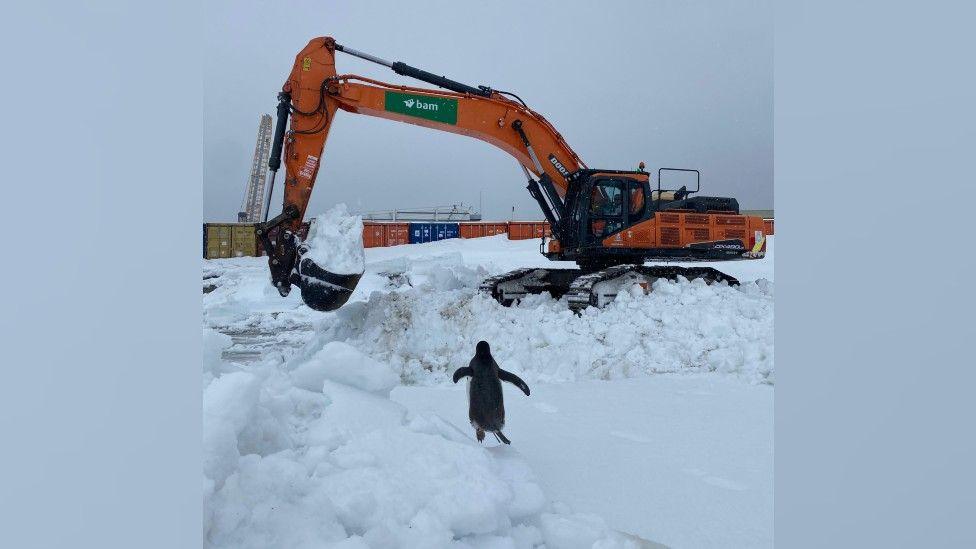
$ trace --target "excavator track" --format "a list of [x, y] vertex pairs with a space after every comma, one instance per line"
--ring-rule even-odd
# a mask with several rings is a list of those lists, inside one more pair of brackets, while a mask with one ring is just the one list
[[675, 281], [679, 276], [691, 280], [702, 278], [709, 284], [725, 282], [730, 285], [739, 285], [738, 280], [711, 267], [647, 266], [641, 265], [620, 265], [585, 274], [579, 269], [522, 268], [486, 279], [479, 288], [483, 294], [490, 296], [504, 306], [509, 306], [528, 295], [546, 292], [556, 298], [567, 296], [569, 308], [578, 313], [591, 306], [600, 308], [614, 299], [621, 288], [629, 288], [636, 283], [649, 292], [654, 281], [661, 278]]
[[535, 269], [528, 268], [524, 268], [511, 271], [485, 279], [480, 286], [480, 292], [493, 298], [501, 304], [505, 306], [511, 305], [512, 301], [500, 294], [499, 285], [505, 282], [517, 279], [533, 271]]
[[640, 265], [619, 265], [581, 276], [574, 281], [566, 293], [570, 310], [579, 313], [591, 306], [600, 308], [615, 298], [619, 289], [637, 284], [644, 288], [645, 292], [649, 292], [654, 281], [662, 278], [674, 281], [680, 276], [690, 280], [701, 278], [709, 284], [725, 282], [730, 285], [739, 285], [738, 280], [711, 267], [648, 266]]
[[569, 282], [577, 277], [582, 272], [577, 269], [522, 268], [498, 275], [484, 280], [480, 287], [481, 292], [490, 296], [504, 306], [508, 306], [527, 295], [547, 292], [557, 299], [563, 295], [569, 288]]

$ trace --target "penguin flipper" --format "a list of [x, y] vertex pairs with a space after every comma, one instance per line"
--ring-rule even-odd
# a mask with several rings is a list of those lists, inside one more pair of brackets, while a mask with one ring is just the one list
[[461, 367], [454, 372], [453, 377], [453, 381], [455, 384], [461, 379], [467, 376], [473, 376], [473, 371], [471, 367]]
[[516, 385], [526, 396], [530, 396], [530, 390], [527, 384], [520, 378], [516, 375], [503, 369], [499, 368], [498, 375], [499, 379]]

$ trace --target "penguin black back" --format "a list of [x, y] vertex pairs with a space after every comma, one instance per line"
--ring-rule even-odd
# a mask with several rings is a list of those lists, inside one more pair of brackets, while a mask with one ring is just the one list
[[516, 385], [528, 396], [530, 392], [528, 386], [517, 376], [500, 368], [491, 354], [488, 342], [481, 341], [477, 344], [475, 354], [467, 367], [458, 369], [454, 374], [453, 379], [455, 383], [464, 377], [470, 376], [469, 389], [469, 419], [476, 432], [479, 441], [483, 440], [484, 431], [492, 432], [507, 444], [508, 440], [501, 432], [505, 424], [505, 414], [501, 381], [507, 381]]

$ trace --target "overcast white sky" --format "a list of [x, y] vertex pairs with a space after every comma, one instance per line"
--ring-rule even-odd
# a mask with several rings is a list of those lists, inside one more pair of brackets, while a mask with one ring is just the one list
[[[743, 209], [773, 208], [773, 10], [770, 0], [551, 2], [496, 0], [492, 2], [423, 1], [339, 2], [318, 0], [292, 2], [207, 0], [204, 7], [207, 22], [204, 85], [204, 221], [235, 221], [244, 194], [260, 113], [274, 113], [276, 96], [298, 52], [311, 37], [331, 35], [341, 44], [391, 60], [397, 60], [472, 85], [483, 84], [519, 94], [532, 108], [547, 117], [591, 168], [634, 169], [642, 159], [653, 173], [660, 166], [697, 168], [702, 171], [702, 195], [735, 196]], [[343, 201], [356, 211], [446, 205], [462, 202], [476, 206], [482, 192], [485, 219], [508, 219], [514, 205], [516, 219], [543, 219], [525, 188], [524, 176], [513, 158], [483, 142], [457, 135], [339, 111], [330, 133], [308, 214], [313, 215]], [[339, 73], [354, 73], [395, 83], [428, 86], [340, 52], [336, 62]], [[281, 211], [281, 169], [271, 210], [273, 215]]]

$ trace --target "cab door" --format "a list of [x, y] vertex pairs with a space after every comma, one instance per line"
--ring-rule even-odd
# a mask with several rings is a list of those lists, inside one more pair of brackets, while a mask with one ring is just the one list
[[589, 192], [585, 214], [585, 222], [582, 227], [583, 231], [582, 240], [587, 244], [598, 244], [606, 237], [624, 228], [626, 221], [626, 214], [627, 210], [625, 192], [626, 187], [624, 180], [613, 178], [601, 178], [594, 181]]

